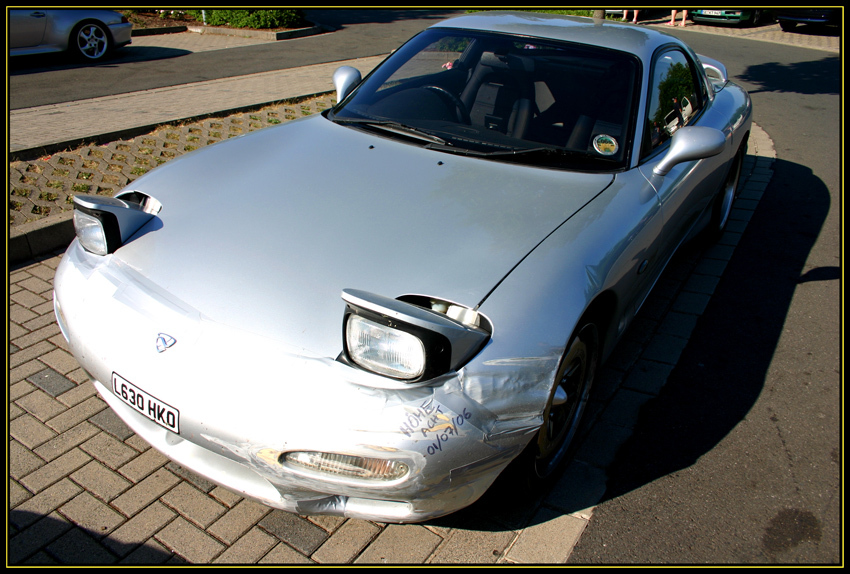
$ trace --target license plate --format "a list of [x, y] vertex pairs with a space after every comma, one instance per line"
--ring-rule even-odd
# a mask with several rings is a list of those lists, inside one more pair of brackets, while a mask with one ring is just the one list
[[700, 12], [704, 15], [713, 16], [720, 16], [723, 14], [721, 10], [703, 10]]
[[112, 378], [113, 391], [116, 396], [144, 416], [163, 427], [175, 433], [179, 433], [179, 411], [173, 407], [142, 390], [114, 372]]

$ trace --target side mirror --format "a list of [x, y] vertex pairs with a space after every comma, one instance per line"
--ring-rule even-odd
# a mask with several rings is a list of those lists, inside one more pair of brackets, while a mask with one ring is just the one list
[[653, 173], [658, 176], [665, 176], [675, 165], [687, 161], [703, 159], [717, 155], [722, 152], [726, 144], [725, 135], [719, 130], [713, 128], [692, 126], [679, 128], [673, 135], [668, 152], [654, 168]]
[[349, 66], [341, 66], [333, 73], [333, 83], [336, 91], [337, 103], [342, 102], [361, 81], [361, 75], [358, 69]]

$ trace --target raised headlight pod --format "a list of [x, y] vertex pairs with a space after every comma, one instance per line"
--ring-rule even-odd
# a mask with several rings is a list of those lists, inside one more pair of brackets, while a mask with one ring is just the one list
[[105, 255], [114, 252], [148, 221], [155, 215], [146, 212], [140, 204], [106, 196], [74, 195], [74, 223], [76, 234], [81, 244], [86, 250], [98, 255]]
[[397, 480], [408, 474], [410, 468], [405, 463], [388, 459], [370, 458], [330, 453], [302, 451], [286, 453], [280, 457], [280, 463], [294, 469], [300, 469], [333, 475], [346, 478], [385, 482]]
[[[478, 320], [463, 322], [433, 309], [432, 305], [422, 306], [414, 296], [410, 301], [389, 298], [362, 291], [347, 289], [341, 295], [347, 304], [343, 324], [344, 355], [347, 360], [363, 369], [408, 383], [425, 381], [460, 368], [481, 350], [490, 338], [489, 321], [483, 321], [488, 328], [479, 327]], [[470, 309], [467, 314], [477, 314]]]

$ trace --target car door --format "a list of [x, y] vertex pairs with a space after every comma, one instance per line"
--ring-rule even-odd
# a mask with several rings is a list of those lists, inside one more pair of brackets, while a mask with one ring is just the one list
[[47, 21], [47, 12], [44, 10], [20, 9], [12, 9], [9, 14], [9, 47], [12, 49], [37, 46], [41, 44], [43, 39]]
[[677, 131], [687, 126], [703, 125], [711, 102], [698, 74], [695, 62], [683, 51], [677, 47], [672, 47], [656, 54], [651, 67], [644, 142], [642, 142], [640, 171], [656, 190], [660, 201], [664, 222], [664, 229], [660, 257], [665, 263], [692, 229], [722, 183], [722, 155], [705, 159], [685, 162], [675, 165], [665, 177], [654, 175], [652, 170], [663, 158], [669, 148], [670, 140]]

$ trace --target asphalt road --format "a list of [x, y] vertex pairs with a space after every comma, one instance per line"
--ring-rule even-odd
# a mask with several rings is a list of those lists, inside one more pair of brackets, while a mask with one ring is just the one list
[[384, 54], [389, 52], [429, 25], [464, 11], [458, 10], [306, 10], [311, 21], [333, 28], [334, 32], [283, 42], [272, 42], [210, 52], [187, 53], [181, 50], [161, 48], [156, 50], [130, 45], [115, 52], [114, 56], [97, 65], [80, 65], [69, 58], [56, 55], [14, 58], [10, 64], [8, 103], [11, 110], [196, 82]]
[[[725, 62], [732, 77], [750, 91], [755, 107], [755, 121], [772, 137], [776, 151], [775, 174], [709, 305], [661, 396], [644, 407], [635, 436], [623, 447], [609, 475], [608, 490], [569, 561], [578, 563], [835, 563], [842, 560], [841, 319], [841, 56], [813, 50], [673, 29], [698, 51]], [[167, 54], [155, 61], [134, 61], [132, 52], [96, 68], [96, 75], [68, 63], [49, 70], [33, 62], [11, 65], [8, 91], [10, 108], [45, 104], [56, 86], [70, 100], [327, 61], [383, 53], [429, 22], [393, 22], [399, 13], [379, 10], [358, 22], [352, 11], [341, 11], [340, 32], [292, 42], [185, 55]]]
[[635, 435], [620, 452], [609, 474], [608, 490], [571, 557], [570, 563], [836, 563], [842, 561], [841, 434], [841, 147], [840, 56], [818, 51], [675, 31], [697, 50], [727, 63], [731, 75], [749, 90], [754, 102], [755, 120], [773, 139], [777, 156], [775, 173], [711, 301], [660, 397], [644, 406]]

